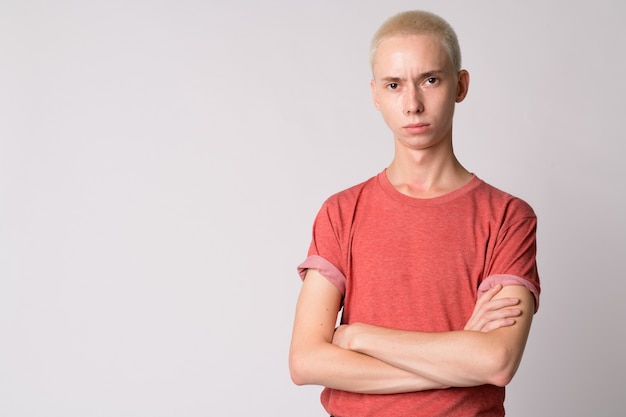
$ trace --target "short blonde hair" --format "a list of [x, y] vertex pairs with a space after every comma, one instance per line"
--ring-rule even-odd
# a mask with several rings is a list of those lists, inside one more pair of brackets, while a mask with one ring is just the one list
[[458, 39], [455, 32], [449, 23], [439, 16], [429, 12], [417, 10], [403, 12], [395, 15], [384, 22], [375, 34], [371, 42], [370, 51], [370, 63], [373, 67], [376, 52], [379, 45], [384, 39], [395, 36], [405, 36], [427, 34], [433, 34], [441, 38], [444, 46], [448, 51], [454, 68], [458, 71], [461, 69], [461, 53]]

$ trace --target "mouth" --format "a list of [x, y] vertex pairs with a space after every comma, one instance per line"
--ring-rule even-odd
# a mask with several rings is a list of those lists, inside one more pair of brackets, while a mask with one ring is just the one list
[[426, 123], [413, 123], [403, 126], [403, 129], [411, 133], [416, 134], [422, 133], [426, 131], [429, 128], [430, 124]]

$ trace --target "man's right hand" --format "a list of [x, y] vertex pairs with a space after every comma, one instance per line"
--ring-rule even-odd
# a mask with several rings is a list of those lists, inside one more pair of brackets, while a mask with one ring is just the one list
[[516, 322], [515, 318], [521, 314], [521, 310], [514, 307], [519, 304], [520, 300], [516, 298], [504, 298], [492, 299], [496, 294], [502, 290], [503, 286], [498, 284], [488, 290], [478, 298], [472, 315], [463, 329], [482, 332], [487, 332], [512, 325]]

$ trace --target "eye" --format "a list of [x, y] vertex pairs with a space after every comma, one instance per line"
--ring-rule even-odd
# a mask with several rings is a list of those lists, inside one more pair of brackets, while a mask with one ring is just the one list
[[438, 78], [436, 77], [430, 77], [425, 80], [425, 83], [429, 85], [433, 85], [437, 83], [438, 82]]
[[399, 84], [397, 83], [392, 83], [394, 82], [387, 84], [387, 87], [390, 89], [394, 90], [398, 88], [399, 86]]

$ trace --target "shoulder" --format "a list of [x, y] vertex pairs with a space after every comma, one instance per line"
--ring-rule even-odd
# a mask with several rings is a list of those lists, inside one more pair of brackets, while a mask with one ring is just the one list
[[378, 180], [378, 175], [374, 176], [367, 180], [331, 195], [324, 203], [324, 207], [335, 207], [339, 208], [344, 207], [351, 207], [355, 206], [365, 192], [366, 193], [371, 192], [375, 187]]
[[[315, 219], [313, 229], [314, 239], [317, 246], [317, 252], [323, 251], [320, 247], [329, 248], [335, 248], [338, 243], [341, 248], [349, 237], [357, 210], [363, 195], [368, 193], [367, 189], [372, 188], [376, 176], [368, 180], [334, 194], [325, 200]], [[330, 259], [329, 253], [324, 252], [323, 257]]]
[[524, 200], [500, 189], [480, 179], [477, 180], [481, 183], [475, 189], [475, 197], [479, 200], [481, 205], [486, 205], [486, 209], [492, 210], [497, 212], [501, 212], [505, 217], [514, 219], [531, 218], [537, 218], [532, 206]]
[[377, 176], [374, 177], [336, 193], [327, 198], [322, 205], [316, 218], [316, 225], [327, 224], [334, 230], [347, 230], [352, 223], [358, 207], [367, 196], [375, 192], [377, 181]]

